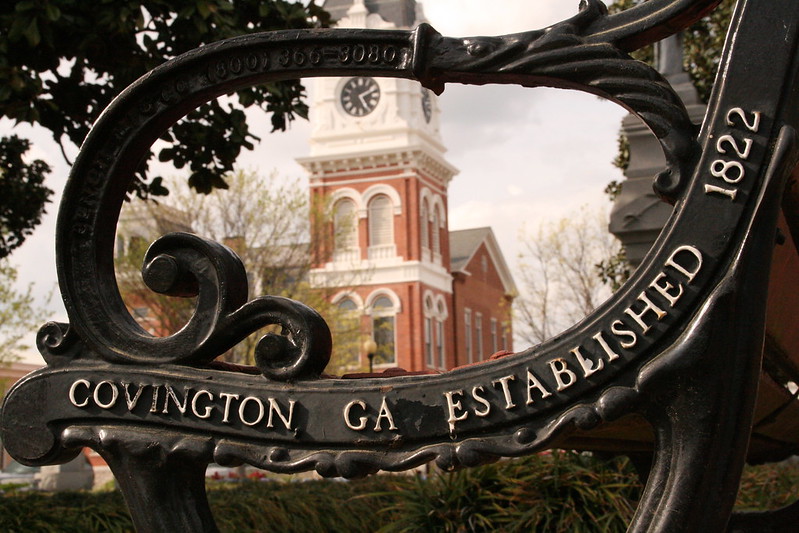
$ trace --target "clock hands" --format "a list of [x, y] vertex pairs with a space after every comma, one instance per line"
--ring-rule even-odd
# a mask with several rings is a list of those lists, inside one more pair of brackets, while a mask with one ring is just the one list
[[378, 87], [372, 87], [358, 94], [358, 97], [364, 107], [364, 108], [368, 108], [372, 105], [366, 101], [365, 97], [370, 95], [378, 91]]
[[342, 88], [340, 97], [343, 110], [350, 115], [358, 117], [362, 117], [372, 112], [376, 107], [380, 99], [380, 87], [372, 78], [366, 77], [356, 77], [348, 80]]

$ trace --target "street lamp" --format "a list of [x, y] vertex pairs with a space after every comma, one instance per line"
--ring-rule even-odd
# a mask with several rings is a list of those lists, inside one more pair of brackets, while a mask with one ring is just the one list
[[377, 350], [377, 345], [374, 339], [370, 338], [363, 342], [363, 348], [367, 355], [369, 363], [369, 373], [373, 373], [373, 361], [375, 354]]

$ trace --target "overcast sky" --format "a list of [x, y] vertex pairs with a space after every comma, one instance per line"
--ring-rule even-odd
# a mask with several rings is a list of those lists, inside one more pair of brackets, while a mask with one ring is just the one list
[[[620, 123], [626, 112], [615, 105], [586, 94], [569, 91], [498, 86], [472, 87], [449, 85], [439, 101], [442, 112], [442, 134], [448, 150], [447, 159], [461, 171], [451, 184], [449, 194], [450, 230], [491, 225], [511, 267], [515, 270], [520, 232], [526, 226], [531, 234], [542, 220], [561, 218], [589, 206], [610, 206], [602, 192], [608, 181], [621, 178], [620, 171], [612, 166]], [[542, 28], [571, 16], [577, 12], [579, 0], [424, 0], [424, 9], [429, 22], [441, 33], [449, 36], [498, 35]], [[68, 169], [58, 148], [47, 132], [1, 120], [0, 135], [16, 134], [30, 138], [35, 142], [32, 157], [46, 160], [54, 169], [47, 185], [57, 193], [44, 222], [20, 249], [12, 255], [12, 262], [20, 267], [20, 287], [34, 281], [40, 300], [56, 283], [54, 248], [55, 216]], [[307, 183], [304, 171], [293, 159], [308, 155], [307, 141], [309, 133], [308, 123], [295, 123], [288, 133], [269, 134], [268, 118], [254, 128], [263, 141], [256, 151], [241, 156], [240, 165], [267, 173], [273, 170], [286, 177], [300, 177]], [[51, 304], [51, 319], [67, 320], [57, 292]], [[72, 147], [69, 155], [73, 159], [78, 148]]]

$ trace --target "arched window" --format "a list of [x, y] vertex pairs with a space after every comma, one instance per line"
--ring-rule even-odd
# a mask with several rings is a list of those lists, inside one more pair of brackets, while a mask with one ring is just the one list
[[424, 303], [424, 342], [425, 360], [428, 367], [433, 368], [435, 367], [435, 363], [433, 349], [433, 319], [432, 315], [433, 309], [433, 304], [431, 296], [426, 296]]
[[369, 246], [381, 246], [394, 244], [393, 225], [393, 208], [392, 203], [389, 197], [385, 195], [377, 195], [368, 203], [368, 209]]
[[440, 220], [438, 211], [434, 210], [433, 216], [432, 227], [432, 250], [434, 254], [439, 254], [439, 256], [441, 252], [440, 245]]
[[438, 359], [439, 369], [446, 369], [445, 351], [444, 348], [444, 323], [445, 311], [443, 302], [439, 302], [437, 310], [436, 329], [436, 355]]
[[377, 346], [375, 356], [373, 361], [375, 365], [387, 365], [396, 363], [395, 346], [395, 315], [396, 311], [393, 302], [386, 296], [379, 296], [372, 304], [372, 314], [373, 338]]
[[334, 323], [335, 325], [333, 333], [334, 337], [334, 361], [337, 366], [341, 368], [352, 368], [357, 367], [359, 355], [359, 342], [361, 338], [360, 327], [360, 316], [358, 312], [358, 305], [350, 298], [344, 298], [336, 305], [337, 311], [337, 315]]
[[430, 368], [442, 369], [446, 369], [445, 342], [446, 344], [444, 323], [447, 318], [447, 314], [446, 305], [443, 300], [443, 296], [439, 295], [434, 298], [431, 292], [425, 296], [423, 304], [424, 320], [424, 354], [426, 366]]
[[420, 210], [420, 225], [421, 245], [423, 249], [428, 249], [430, 245], [429, 238], [429, 212], [427, 199], [423, 199]]
[[357, 209], [354, 201], [348, 198], [337, 201], [334, 208], [334, 218], [335, 246], [336, 250], [348, 250], [358, 247], [358, 220], [356, 215]]
[[357, 305], [352, 299], [346, 298], [339, 302], [337, 306], [340, 311], [345, 312], [357, 311]]

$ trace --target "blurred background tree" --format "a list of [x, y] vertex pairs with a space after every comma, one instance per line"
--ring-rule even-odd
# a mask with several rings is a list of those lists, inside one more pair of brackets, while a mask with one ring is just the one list
[[45, 211], [45, 205], [53, 191], [44, 185], [45, 176], [50, 172], [50, 167], [41, 160], [35, 160], [28, 164], [23, 160], [30, 147], [29, 141], [13, 136], [0, 138], [0, 259], [7, 257], [14, 249], [21, 245], [39, 223]]
[[[17, 361], [21, 353], [32, 347], [25, 343], [32, 330], [43, 324], [47, 314], [46, 310], [35, 303], [32, 292], [33, 286], [29, 285], [22, 290], [16, 289], [17, 269], [6, 259], [0, 259], [0, 365], [5, 365]], [[0, 399], [5, 393], [6, 383], [0, 379]]]
[[[263, 176], [253, 171], [238, 170], [225, 176], [229, 189], [214, 191], [207, 195], [198, 195], [178, 182], [168, 200], [158, 202], [135, 200], [125, 206], [118, 227], [116, 269], [120, 291], [135, 319], [154, 335], [168, 335], [182, 328], [194, 312], [194, 299], [170, 297], [155, 293], [145, 286], [141, 278], [142, 261], [148, 245], [161, 235], [173, 231], [189, 231], [228, 246], [241, 258], [248, 276], [249, 299], [264, 295], [280, 296], [303, 302], [324, 316], [334, 335], [334, 353], [326, 372], [337, 373], [351, 365], [352, 354], [360, 345], [360, 322], [352, 320], [347, 311], [330, 303], [333, 293], [357, 282], [356, 274], [345, 274], [336, 286], [322, 289], [313, 287], [309, 276], [313, 258], [310, 249], [312, 221], [328, 226], [332, 216], [327, 205], [310, 205], [306, 188], [291, 180], [283, 180], [274, 174]], [[255, 345], [265, 332], [280, 333], [280, 327], [270, 327], [249, 337], [225, 355], [227, 361], [243, 364], [253, 364]], [[314, 240], [337, 239], [338, 235], [322, 233]]]
[[519, 257], [519, 268], [520, 294], [514, 302], [514, 311], [517, 322], [516, 335], [525, 345], [532, 346], [542, 342], [582, 319], [606, 299], [615, 288], [602, 274], [601, 263], [618, 254], [620, 245], [614, 236], [607, 231], [607, 213], [600, 209], [595, 210], [585, 209], [556, 221], [542, 223], [534, 233], [521, 235], [522, 250]]

